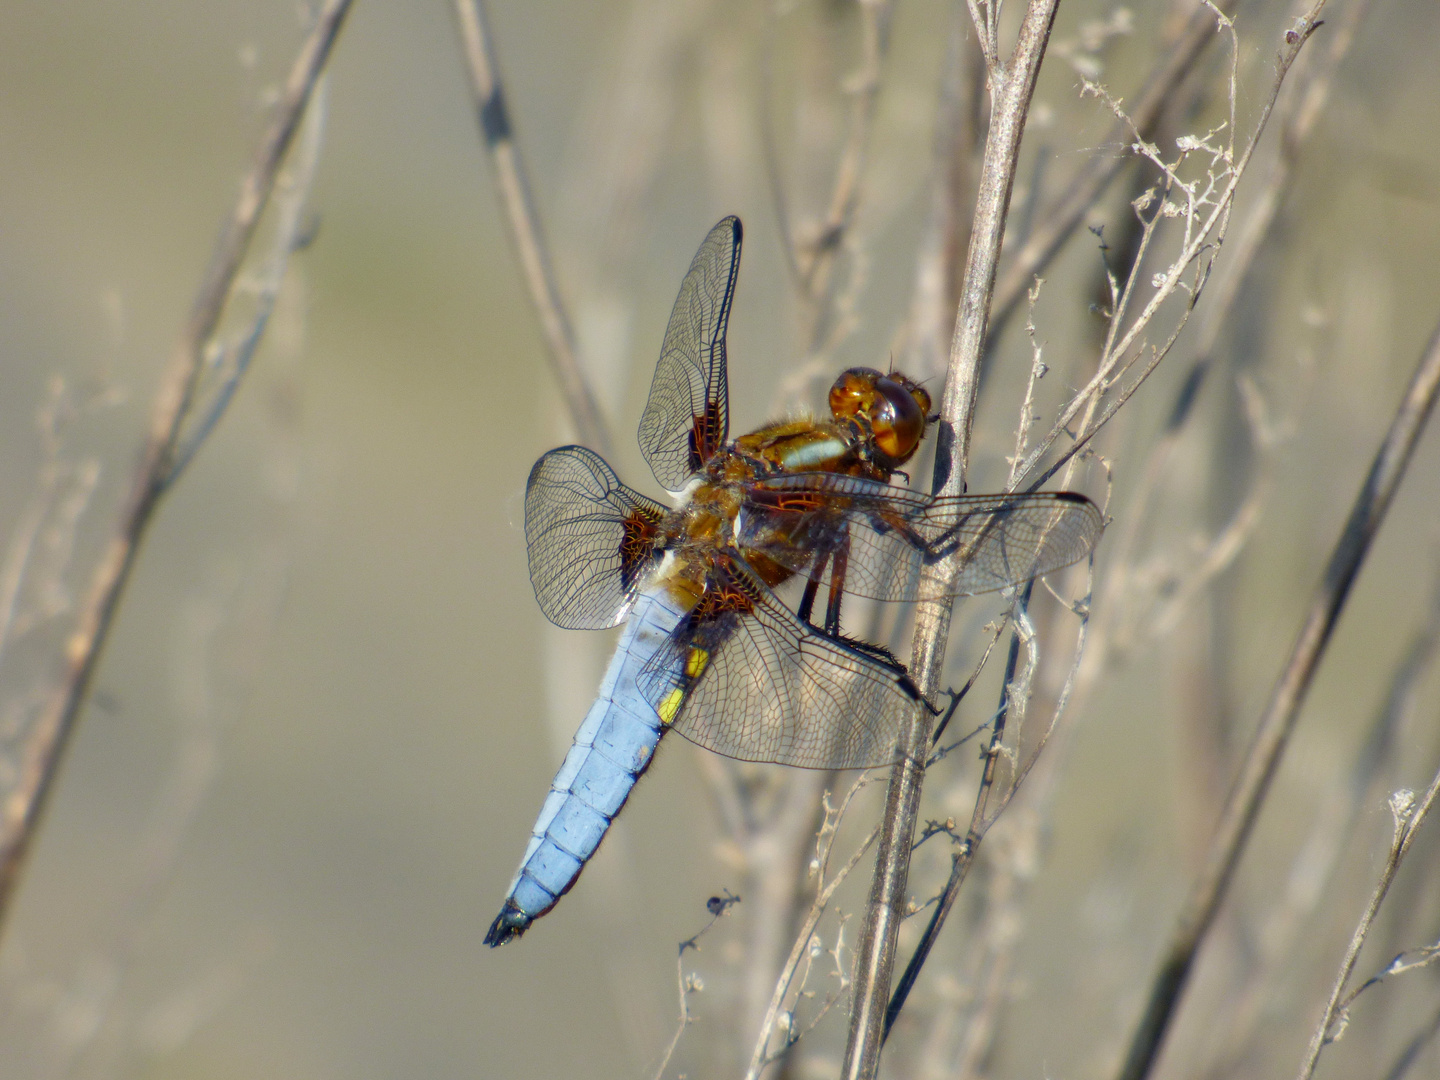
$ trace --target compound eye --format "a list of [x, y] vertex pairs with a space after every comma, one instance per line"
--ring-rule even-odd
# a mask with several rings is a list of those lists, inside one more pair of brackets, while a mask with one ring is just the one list
[[905, 387], [887, 377], [879, 377], [874, 384], [876, 396], [871, 408], [872, 429], [877, 449], [887, 457], [902, 462], [914, 453], [924, 432], [925, 414], [915, 396]]
[[856, 415], [873, 407], [876, 382], [884, 377], [879, 372], [869, 368], [857, 367], [845, 370], [838, 376], [829, 393], [829, 404], [836, 419]]

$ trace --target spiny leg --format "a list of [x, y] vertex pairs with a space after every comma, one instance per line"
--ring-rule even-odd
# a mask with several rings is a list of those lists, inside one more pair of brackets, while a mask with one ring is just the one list
[[838, 637], [840, 633], [841, 611], [850, 544], [848, 532], [841, 543], [831, 551], [831, 571], [826, 613], [824, 626], [827, 632]]
[[824, 552], [818, 557], [815, 567], [806, 584], [797, 613], [798, 617], [803, 621], [813, 625], [811, 618], [818, 591], [819, 581], [829, 557], [829, 552]]

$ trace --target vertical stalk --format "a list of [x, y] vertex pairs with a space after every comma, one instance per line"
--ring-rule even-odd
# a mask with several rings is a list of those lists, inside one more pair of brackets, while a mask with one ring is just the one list
[[[979, 374], [1004, 227], [1018, 160], [1023, 127], [1059, 0], [1031, 0], [1023, 16], [1015, 49], [1008, 61], [987, 64], [992, 106], [968, 256], [952, 342], [945, 393], [942, 402], [933, 491], [938, 495], [963, 493]], [[904, 911], [909, 859], [933, 717], [922, 703], [900, 734], [901, 759], [892, 769], [871, 894], [857, 953], [850, 1031], [841, 1076], [848, 1080], [870, 1080], [877, 1072], [899, 927]], [[938, 691], [952, 608], [950, 602], [919, 604], [912, 654], [912, 674], [927, 699]], [[943, 580], [959, 568], [943, 565], [926, 572]]]

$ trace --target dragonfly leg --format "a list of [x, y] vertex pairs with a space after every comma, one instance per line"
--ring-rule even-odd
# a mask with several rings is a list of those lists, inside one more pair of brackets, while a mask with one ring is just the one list
[[835, 636], [840, 634], [840, 620], [846, 573], [848, 567], [849, 539], [848, 535], [831, 553], [832, 561], [824, 629]]
[[817, 596], [820, 577], [823, 573], [826, 562], [829, 557], [829, 553], [822, 553], [819, 557], [815, 567], [806, 584], [797, 613], [798, 617], [803, 621], [812, 625], [812, 614], [815, 601]]

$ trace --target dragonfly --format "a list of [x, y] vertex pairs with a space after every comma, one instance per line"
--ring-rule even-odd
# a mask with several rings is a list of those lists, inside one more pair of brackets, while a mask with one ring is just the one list
[[[842, 372], [829, 391], [830, 418], [786, 418], [729, 442], [726, 335], [741, 254], [742, 223], [732, 215], [710, 229], [681, 283], [637, 434], [642, 452], [660, 486], [676, 496], [671, 509], [626, 486], [598, 454], [574, 444], [549, 451], [536, 462], [526, 483], [525, 526], [531, 581], [543, 615], [563, 628], [594, 629], [625, 625], [594, 702], [553, 780], [499, 914], [483, 940], [493, 948], [517, 938], [571, 889], [669, 731], [731, 759], [842, 770], [893, 764], [901, 722], [917, 707], [928, 706], [904, 665], [885, 648], [843, 634], [840, 611], [846, 594], [886, 601], [947, 598], [1013, 587], [1087, 557], [1103, 529], [1101, 513], [1084, 495], [1066, 492], [930, 497], [889, 482], [917, 452], [932, 417], [929, 392], [904, 374], [857, 367]], [[921, 569], [955, 559], [943, 586], [922, 587]], [[775, 590], [792, 579], [804, 586], [793, 611]]]

